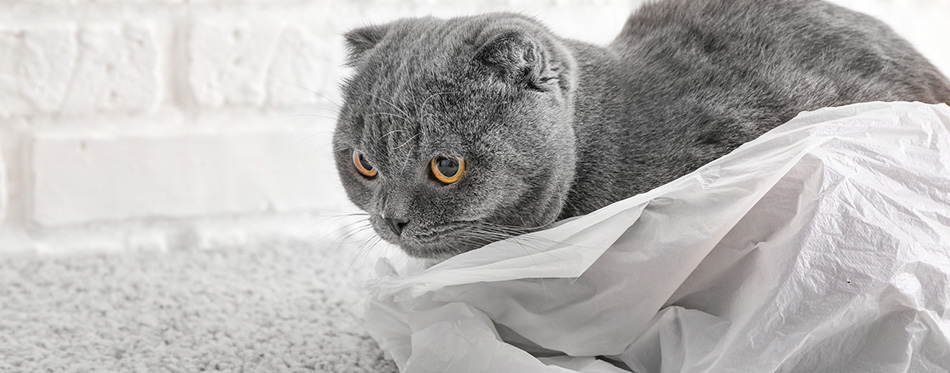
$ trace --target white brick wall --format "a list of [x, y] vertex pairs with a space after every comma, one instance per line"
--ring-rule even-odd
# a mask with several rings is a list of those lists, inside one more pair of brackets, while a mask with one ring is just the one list
[[33, 171], [31, 222], [44, 227], [146, 218], [179, 218], [198, 217], [208, 214], [256, 214], [274, 212], [312, 211], [330, 207], [322, 193], [329, 178], [317, 171], [332, 169], [331, 160], [300, 141], [314, 134], [304, 129], [238, 128], [223, 130], [164, 129], [160, 130], [63, 133], [59, 131], [37, 134], [32, 143], [30, 167]]
[[[19, 251], [65, 253], [80, 250], [164, 250], [175, 247], [209, 248], [256, 244], [311, 242], [338, 230], [343, 222], [334, 215], [352, 210], [337, 180], [328, 148], [338, 99], [337, 84], [347, 72], [342, 68], [343, 50], [340, 34], [353, 27], [408, 16], [450, 16], [502, 10], [520, 11], [538, 17], [563, 35], [603, 44], [611, 39], [640, 0], [495, 0], [459, 3], [430, 0], [361, 0], [348, 2], [325, 0], [136, 0], [0, 1], [0, 254]], [[886, 20], [945, 70], [950, 72], [950, 51], [943, 35], [950, 35], [950, 0], [835, 0]]]
[[16, 28], [0, 29], [0, 73], [0, 116], [27, 115], [39, 112], [50, 112], [57, 111], [66, 94], [71, 73], [73, 71], [78, 49], [73, 24]]

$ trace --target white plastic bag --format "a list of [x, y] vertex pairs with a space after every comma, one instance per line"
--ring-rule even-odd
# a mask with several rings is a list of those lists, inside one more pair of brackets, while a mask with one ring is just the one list
[[550, 229], [488, 245], [427, 268], [415, 262], [397, 269], [384, 258], [376, 268], [380, 278], [369, 285], [374, 295], [366, 315], [366, 328], [404, 372], [695, 372], [907, 372], [950, 372], [950, 107], [912, 103], [866, 103], [806, 113], [692, 173], [649, 192], [613, 204]]

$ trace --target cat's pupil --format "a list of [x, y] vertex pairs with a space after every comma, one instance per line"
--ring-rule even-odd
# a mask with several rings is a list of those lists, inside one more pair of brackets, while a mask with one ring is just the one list
[[445, 158], [441, 158], [437, 160], [437, 168], [440, 173], [445, 176], [451, 177], [457, 174], [459, 167], [459, 163], [455, 160]]
[[366, 171], [371, 171], [373, 170], [373, 166], [367, 161], [363, 155], [364, 154], [359, 154], [359, 161], [360, 163]]

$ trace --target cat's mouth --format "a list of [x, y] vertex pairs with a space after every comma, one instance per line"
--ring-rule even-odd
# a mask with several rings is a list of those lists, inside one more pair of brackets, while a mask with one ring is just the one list
[[482, 239], [478, 239], [461, 234], [465, 228], [458, 229], [441, 233], [416, 237], [411, 236], [401, 237], [399, 244], [400, 248], [408, 255], [419, 258], [430, 259], [445, 259], [469, 251], [479, 248], [491, 242], [491, 240]]
[[[412, 257], [423, 259], [438, 260], [444, 260], [456, 255], [480, 248], [491, 243], [504, 240], [537, 230], [539, 228], [528, 228], [495, 222], [485, 217], [475, 219], [457, 220], [446, 222], [431, 222], [411, 221], [401, 229], [395, 229], [379, 217], [374, 217], [373, 226], [377, 234], [385, 240], [400, 247], [403, 252]], [[527, 250], [537, 249], [539, 242], [527, 241], [519, 243]]]
[[399, 237], [387, 231], [385, 235], [379, 232], [384, 239], [398, 245], [407, 255], [418, 258], [443, 260], [456, 255], [479, 248], [490, 243], [507, 237], [496, 234], [490, 236], [477, 233], [472, 224], [464, 222], [456, 222], [425, 230], [407, 229]]

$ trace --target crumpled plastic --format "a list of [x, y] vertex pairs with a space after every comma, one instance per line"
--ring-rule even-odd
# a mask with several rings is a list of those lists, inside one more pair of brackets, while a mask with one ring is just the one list
[[412, 260], [400, 265], [387, 257], [379, 260], [364, 323], [371, 335], [404, 372], [950, 372], [950, 106], [875, 102], [806, 112], [727, 155], [673, 182], [545, 230], [497, 242], [431, 266]]

